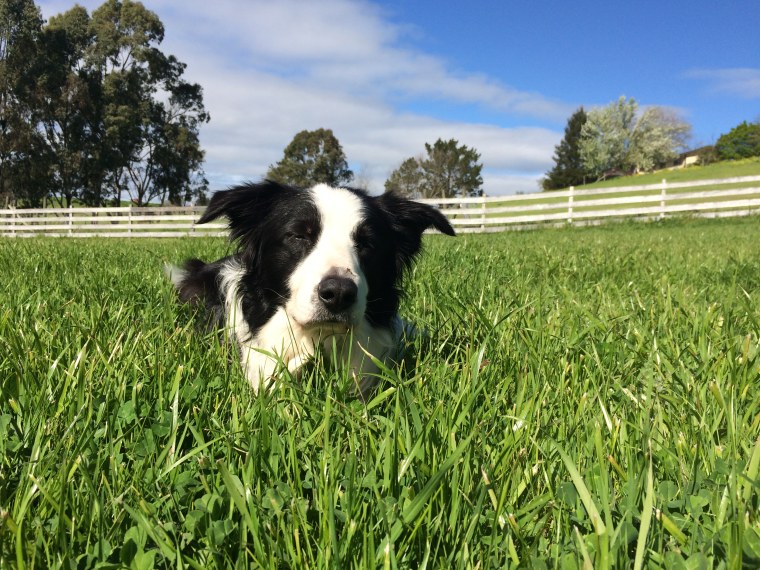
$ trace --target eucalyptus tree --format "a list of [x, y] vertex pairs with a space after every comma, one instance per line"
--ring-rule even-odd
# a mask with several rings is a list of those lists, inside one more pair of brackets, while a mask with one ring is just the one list
[[42, 25], [42, 17], [39, 9], [32, 0], [0, 0], [0, 193], [3, 206], [6, 202], [19, 200], [23, 203], [34, 206], [40, 205], [48, 189], [47, 184], [38, 183], [38, 178], [47, 172], [47, 162], [49, 158], [44, 142], [35, 129], [33, 115], [33, 94], [36, 84], [36, 57]]
[[91, 169], [91, 155], [98, 142], [93, 139], [93, 112], [99, 92], [85, 63], [85, 52], [94, 43], [90, 28], [90, 18], [85, 8], [77, 5], [63, 14], [52, 17], [40, 35], [35, 64], [38, 78], [34, 92], [35, 126], [43, 137], [51, 157], [50, 181], [61, 203], [70, 206], [75, 198], [79, 198], [87, 183], [87, 174]]
[[349, 169], [345, 153], [339, 141], [331, 129], [320, 128], [312, 131], [303, 130], [296, 134], [290, 143], [284, 148], [283, 158], [274, 165], [270, 165], [266, 177], [277, 182], [299, 186], [310, 186], [317, 183], [323, 183], [335, 186], [347, 185], [353, 178], [353, 172]]
[[199, 128], [210, 119], [204, 107], [201, 86], [183, 80], [186, 65], [173, 56], [164, 54], [159, 48], [164, 36], [164, 27], [157, 15], [144, 7], [141, 3], [128, 0], [109, 0], [93, 12], [91, 26], [95, 39], [87, 58], [102, 87], [102, 122], [96, 127], [108, 150], [108, 156], [104, 158], [104, 181], [117, 199], [125, 192], [135, 204], [141, 205], [158, 198], [179, 202], [204, 190], [202, 171], [203, 152], [200, 147]]
[[63, 205], [71, 205], [75, 199], [97, 206], [112, 198], [117, 202], [126, 195], [139, 205], [159, 199], [179, 203], [205, 190], [199, 134], [201, 125], [210, 119], [204, 107], [201, 87], [183, 79], [186, 65], [159, 49], [164, 36], [164, 27], [157, 15], [133, 0], [108, 0], [91, 14], [79, 4], [43, 24], [39, 10], [32, 0], [0, 0], [0, 191], [17, 196], [30, 205], [37, 205], [46, 194], [54, 194]]

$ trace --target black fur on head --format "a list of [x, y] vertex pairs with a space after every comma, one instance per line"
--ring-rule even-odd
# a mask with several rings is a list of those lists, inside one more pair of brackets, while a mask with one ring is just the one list
[[[238, 252], [232, 256], [241, 261], [244, 272], [240, 285], [244, 315], [253, 331], [264, 325], [279, 307], [285, 305], [291, 293], [288, 281], [293, 269], [314, 249], [322, 231], [322, 215], [314, 200], [314, 190], [296, 188], [269, 181], [256, 184], [250, 183], [215, 193], [198, 223], [202, 224], [224, 216], [228, 219], [230, 237], [238, 243]], [[365, 191], [345, 188], [361, 201], [362, 209], [351, 238], [368, 286], [366, 317], [374, 326], [387, 326], [396, 315], [402, 294], [401, 284], [403, 275], [411, 266], [422, 245], [422, 234], [430, 227], [451, 236], [456, 234], [445, 216], [431, 206], [412, 201], [392, 192], [370, 197]], [[225, 260], [207, 265], [205, 272], [197, 260], [185, 268], [205, 284], [209, 273]], [[191, 286], [191, 279], [186, 278], [187, 286]]]
[[421, 238], [425, 230], [433, 228], [446, 235], [455, 236], [455, 231], [446, 217], [437, 209], [428, 205], [409, 200], [392, 191], [383, 194], [376, 199], [377, 203], [389, 217], [396, 239], [397, 259], [400, 270], [409, 268], [415, 257], [420, 251], [422, 242]]
[[308, 206], [304, 203], [305, 191], [268, 180], [261, 183], [249, 183], [214, 193], [206, 210], [197, 223], [202, 224], [212, 221], [222, 216], [227, 216], [231, 239], [238, 242], [243, 253], [250, 257], [247, 261], [252, 262], [261, 246], [267, 229], [273, 229], [283, 222], [282, 217], [289, 217], [289, 209], [297, 205]]
[[320, 231], [318, 212], [307, 191], [267, 180], [261, 183], [250, 183], [217, 192], [213, 195], [207, 209], [199, 220], [199, 225], [223, 216], [227, 216], [231, 239], [238, 243], [238, 251], [232, 256], [240, 260], [244, 272], [239, 288], [242, 298], [243, 313], [253, 331], [262, 326], [288, 298], [290, 294], [288, 279], [294, 267], [307, 255]]
[[362, 191], [355, 191], [364, 201], [364, 218], [357, 226], [354, 236], [361, 266], [369, 286], [366, 317], [375, 326], [387, 325], [397, 313], [403, 293], [402, 284], [404, 274], [412, 265], [422, 246], [422, 235], [428, 228], [434, 228], [445, 234], [453, 236], [455, 232], [444, 215], [431, 206], [411, 201], [393, 192], [389, 192], [373, 197]]

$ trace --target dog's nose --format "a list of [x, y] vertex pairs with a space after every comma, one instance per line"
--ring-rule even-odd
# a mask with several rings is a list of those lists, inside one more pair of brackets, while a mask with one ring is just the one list
[[329, 311], [336, 313], [346, 310], [356, 301], [358, 293], [357, 285], [350, 279], [333, 275], [322, 280], [318, 285], [317, 292], [320, 300]]

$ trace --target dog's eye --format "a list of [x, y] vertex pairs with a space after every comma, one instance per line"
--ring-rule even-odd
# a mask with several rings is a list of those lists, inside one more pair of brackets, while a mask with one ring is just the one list
[[286, 235], [287, 240], [292, 242], [298, 244], [302, 245], [311, 244], [313, 240], [312, 233], [308, 230], [304, 230], [300, 231], [296, 231], [288, 232]]
[[364, 239], [358, 238], [355, 243], [356, 247], [358, 253], [362, 254], [363, 253], [368, 253], [373, 250], [373, 246], [372, 242], [368, 239]]

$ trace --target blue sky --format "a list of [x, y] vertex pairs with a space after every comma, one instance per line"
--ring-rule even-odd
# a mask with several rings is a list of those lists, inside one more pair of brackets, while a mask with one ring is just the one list
[[[653, 1], [621, 2], [475, 2], [466, 11], [452, 3], [439, 3], [437, 10], [431, 10], [432, 3], [385, 2], [386, 6], [405, 15], [408, 20], [428, 34], [418, 39], [417, 48], [443, 55], [454, 68], [485, 74], [522, 91], [532, 91], [557, 101], [589, 107], [611, 101], [622, 95], [632, 96], [643, 104], [661, 105], [676, 108], [695, 128], [694, 144], [708, 144], [739, 121], [760, 119], [760, 2], [714, 2], [697, 0], [688, 3]], [[519, 116], [502, 117], [500, 125], [522, 124]]]
[[[281, 158], [284, 147], [300, 129], [333, 128], [360, 182], [379, 193], [387, 175], [407, 157], [422, 154], [425, 142], [453, 138], [479, 150], [484, 167], [484, 190], [490, 195], [537, 191], [539, 177], [553, 165], [551, 158], [570, 114], [581, 105], [588, 109], [628, 95], [643, 105], [671, 107], [693, 126], [692, 146], [708, 145], [741, 121], [760, 120], [760, 4], [757, 0], [668, 2], [590, 2], [472, 1], [468, 3], [435, 1], [299, 0], [215, 0], [145, 0], [144, 5], [158, 14], [167, 29], [163, 49], [187, 64], [187, 78], [202, 85], [211, 120], [201, 133], [207, 156], [205, 168], [213, 189], [264, 176], [268, 166]], [[73, 1], [51, 0], [39, 3], [46, 18], [72, 7]], [[90, 12], [103, 2], [79, 0]]]

